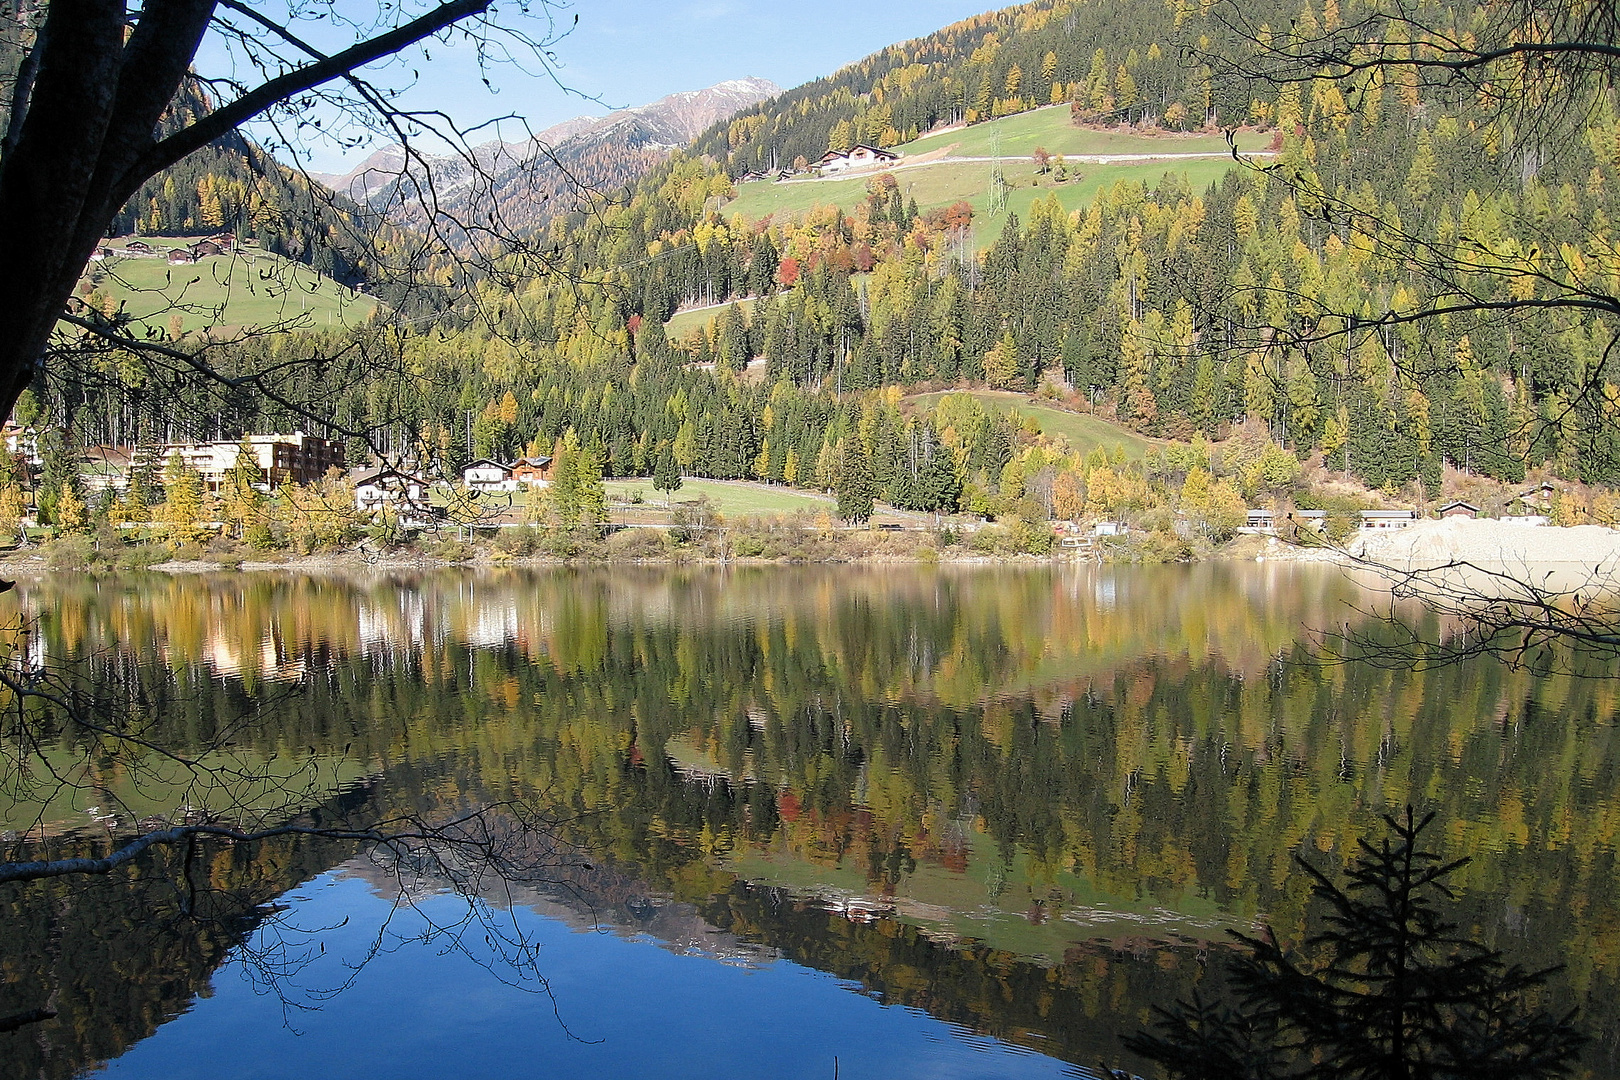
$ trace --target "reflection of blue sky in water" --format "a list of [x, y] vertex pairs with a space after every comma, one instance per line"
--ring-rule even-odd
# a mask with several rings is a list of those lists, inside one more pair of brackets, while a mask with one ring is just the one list
[[[578, 930], [518, 907], [521, 930], [542, 944], [539, 967], [553, 988], [562, 1019], [577, 1038], [570, 1039], [545, 996], [510, 988], [473, 961], [485, 955], [482, 928], [469, 929], [460, 939], [472, 958], [433, 943], [407, 942], [374, 958], [349, 988], [316, 1010], [292, 1017], [301, 1035], [284, 1026], [278, 998], [257, 992], [234, 961], [215, 974], [212, 991], [98, 1075], [179, 1080], [255, 1080], [442, 1077], [515, 1079], [524, 1077], [701, 1078], [753, 1076], [831, 1078], [837, 1054], [842, 1078], [1011, 1078], [1085, 1075], [1071, 1066], [943, 1023], [918, 1010], [885, 1006], [828, 975], [781, 959], [750, 967], [679, 953], [650, 938]], [[364, 881], [332, 873], [286, 896], [288, 921], [299, 926], [347, 925], [322, 935], [326, 953], [299, 977], [300, 985], [321, 987], [342, 981], [342, 963], [363, 957], [390, 908]], [[423, 902], [430, 918], [453, 921], [464, 901], [439, 896]], [[392, 929], [403, 937], [423, 928], [422, 918], [406, 908], [396, 915]]]

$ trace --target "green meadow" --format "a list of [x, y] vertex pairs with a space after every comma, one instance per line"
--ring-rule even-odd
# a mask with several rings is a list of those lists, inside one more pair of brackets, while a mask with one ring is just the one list
[[[103, 295], [109, 296], [134, 318], [136, 327], [168, 331], [173, 314], [180, 315], [183, 332], [249, 327], [299, 329], [348, 326], [366, 322], [377, 307], [376, 301], [289, 259], [247, 247], [233, 255], [208, 257], [197, 263], [172, 265], [164, 258], [113, 258], [89, 265], [79, 293], [85, 296], [84, 283]], [[186, 244], [180, 239], [145, 237], [160, 253]]]
[[[676, 505], [706, 496], [723, 515], [765, 515], [791, 513], [802, 510], [818, 512], [832, 508], [835, 503], [827, 497], [796, 489], [750, 482], [686, 478], [680, 489], [667, 497]], [[651, 477], [627, 480], [608, 480], [604, 484], [609, 500], [623, 500], [638, 492], [646, 505], [656, 509], [663, 507], [667, 495], [654, 489]]]
[[[670, 341], [680, 343], [692, 337], [699, 329], [711, 326], [727, 305], [716, 305], [676, 313], [665, 325], [666, 333]], [[737, 300], [738, 305], [745, 317], [751, 317], [754, 301], [751, 297]]]
[[[1156, 187], [1167, 174], [1180, 175], [1197, 192], [1216, 182], [1239, 165], [1228, 157], [1157, 161], [1107, 165], [1070, 164], [1068, 181], [1058, 183], [1055, 172], [1040, 176], [1032, 162], [1004, 162], [1001, 171], [1010, 188], [1005, 211], [989, 216], [991, 168], [987, 162], [949, 162], [894, 170], [901, 191], [924, 211], [966, 200], [975, 209], [976, 238], [985, 247], [998, 236], [1010, 213], [1025, 221], [1034, 200], [1055, 194], [1066, 211], [1086, 208], [1103, 188], [1126, 180]], [[818, 206], [836, 205], [851, 212], [866, 196], [870, 174], [838, 180], [774, 182], [760, 181], [738, 186], [738, 198], [727, 204], [726, 212], [755, 222], [769, 215], [799, 216]]]
[[[1053, 154], [1078, 155], [1226, 153], [1229, 149], [1224, 133], [1172, 133], [1144, 134], [1080, 127], [1073, 124], [1066, 104], [1039, 109], [951, 131], [927, 135], [896, 149], [910, 157], [940, 150], [957, 157], [990, 156], [997, 136], [1000, 140], [999, 152], [1002, 156], [1029, 157], [1038, 146]], [[1263, 149], [1270, 139], [1270, 134], [1244, 131], [1237, 135], [1239, 149], [1248, 152]]]

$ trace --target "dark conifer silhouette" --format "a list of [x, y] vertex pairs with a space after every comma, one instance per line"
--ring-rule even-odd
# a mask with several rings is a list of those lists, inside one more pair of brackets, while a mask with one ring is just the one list
[[1299, 951], [1286, 950], [1268, 927], [1257, 937], [1233, 933], [1249, 952], [1234, 970], [1235, 1002], [1214, 1005], [1197, 996], [1160, 1011], [1153, 1030], [1126, 1039], [1129, 1049], [1163, 1066], [1168, 1076], [1196, 1080], [1514, 1080], [1567, 1075], [1584, 1041], [1571, 1014], [1556, 1016], [1535, 1007], [1534, 993], [1557, 968], [1532, 971], [1506, 963], [1500, 953], [1461, 936], [1442, 908], [1455, 897], [1445, 880], [1469, 860], [1448, 861], [1420, 847], [1420, 837], [1435, 815], [1417, 819], [1409, 806], [1402, 818], [1385, 817], [1391, 834], [1376, 846], [1365, 841], [1343, 887], [1301, 858], [1297, 862], [1314, 881], [1313, 894], [1329, 908], [1325, 927], [1307, 938]]

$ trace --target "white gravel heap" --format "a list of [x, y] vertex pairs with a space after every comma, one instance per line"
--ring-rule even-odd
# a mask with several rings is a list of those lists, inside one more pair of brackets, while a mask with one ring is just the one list
[[1455, 560], [1480, 564], [1538, 565], [1545, 564], [1575, 564], [1609, 570], [1620, 568], [1620, 530], [1593, 525], [1570, 527], [1540, 526], [1510, 523], [1496, 520], [1455, 517], [1436, 520], [1421, 520], [1404, 529], [1362, 530], [1345, 545], [1350, 555], [1399, 566], [1438, 566]]

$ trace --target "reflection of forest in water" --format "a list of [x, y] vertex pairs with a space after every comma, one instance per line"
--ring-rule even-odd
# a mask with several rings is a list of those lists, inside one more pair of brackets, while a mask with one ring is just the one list
[[[862, 570], [451, 572], [367, 579], [267, 577], [64, 579], [18, 587], [25, 610], [40, 622], [34, 650], [55, 659], [84, 656], [108, 678], [140, 679], [174, 741], [201, 738], [257, 700], [264, 712], [239, 741], [261, 754], [347, 756], [333, 775], [374, 777], [363, 796], [389, 808], [529, 796], [572, 816], [572, 838], [601, 855], [600, 867], [556, 896], [590, 897], [591, 917], [634, 929], [701, 925], [862, 983], [875, 993], [1087, 1065], [1121, 1059], [1112, 1035], [1145, 1021], [1151, 1004], [1219, 973], [1224, 928], [1264, 916], [1291, 938], [1305, 922], [1306, 884], [1289, 871], [1294, 852], [1339, 865], [1406, 800], [1439, 810], [1446, 854], [1476, 859], [1460, 876], [1470, 931], [1526, 964], [1567, 963], [1555, 994], [1581, 1003], [1604, 1056], [1620, 1037], [1613, 837], [1620, 803], [1612, 739], [1620, 688], [1599, 680], [1541, 679], [1488, 664], [1418, 674], [1311, 662], [1307, 628], [1341, 625], [1355, 589], [1331, 568], [1208, 566], [1191, 568], [1012, 571]], [[26, 1037], [81, 1067], [146, 1034], [201, 987], [230, 944], [231, 928], [125, 940], [112, 926], [158, 925], [138, 876], [77, 891], [63, 884], [0, 892], [1, 1016], [56, 988], [63, 1016]], [[262, 852], [212, 851], [217, 873], [257, 904], [349, 856], [306, 843]], [[72, 828], [82, 807], [53, 806], [52, 828]]]

